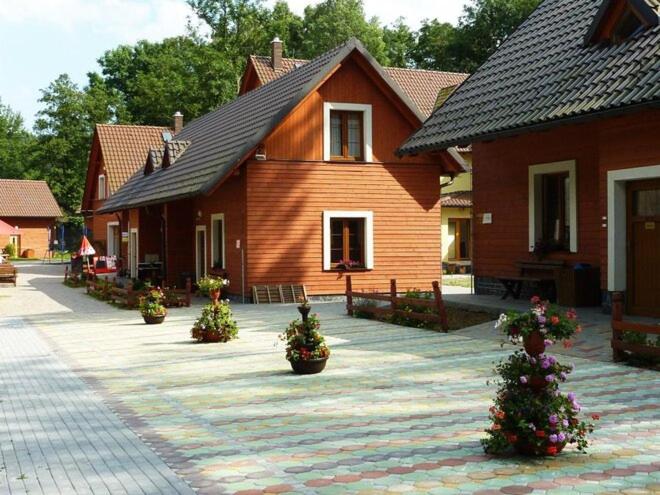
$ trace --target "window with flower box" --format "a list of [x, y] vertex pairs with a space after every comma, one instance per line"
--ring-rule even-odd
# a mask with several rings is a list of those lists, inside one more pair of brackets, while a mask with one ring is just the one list
[[333, 270], [346, 268], [359, 269], [373, 269], [373, 211], [325, 211], [323, 215], [324, 229], [324, 241], [323, 258], [324, 270]]

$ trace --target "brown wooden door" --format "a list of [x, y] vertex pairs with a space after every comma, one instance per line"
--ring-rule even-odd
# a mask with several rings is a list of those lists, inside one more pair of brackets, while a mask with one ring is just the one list
[[628, 257], [628, 295], [627, 300], [628, 312], [632, 314], [649, 316], [660, 317], [660, 180], [634, 182], [628, 183], [628, 220], [627, 225]]

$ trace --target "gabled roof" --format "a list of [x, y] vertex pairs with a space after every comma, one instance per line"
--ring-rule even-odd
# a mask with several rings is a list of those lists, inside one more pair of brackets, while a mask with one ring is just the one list
[[244, 94], [233, 101], [204, 116], [192, 121], [175, 136], [177, 140], [190, 141], [190, 144], [174, 165], [166, 169], [161, 168], [148, 175], [137, 173], [106, 202], [100, 212], [107, 212], [170, 201], [207, 193], [233, 172], [289, 113], [347, 57], [354, 52], [359, 53], [383, 79], [420, 123], [424, 119], [412, 102], [386, 74], [358, 40], [352, 39], [346, 43], [295, 69], [270, 83]]
[[0, 179], [0, 217], [22, 217], [45, 218], [54, 218], [61, 217], [62, 213], [46, 181], [19, 180], [9, 179]]
[[163, 132], [172, 132], [170, 128], [157, 126], [97, 124], [96, 131], [99, 141], [106, 173], [106, 179], [110, 194], [114, 194], [133, 174], [143, 166], [149, 149], [159, 147], [163, 144]]
[[[640, 33], [622, 43], [614, 45], [585, 45], [584, 39], [600, 7], [603, 0], [545, 0], [530, 16], [500, 47], [432, 116], [400, 149], [401, 154], [411, 154], [511, 135], [527, 130], [541, 129], [564, 122], [578, 121], [596, 114], [602, 115], [660, 103], [660, 28], [656, 26]], [[659, 0], [645, 0], [657, 4]]]
[[[388, 67], [383, 67], [383, 71], [392, 78], [401, 89], [413, 102], [421, 113], [426, 117], [430, 116], [434, 109], [439, 92], [445, 87], [454, 87], [460, 84], [467, 78], [469, 74], [426, 70]], [[294, 69], [309, 62], [308, 60], [282, 58], [282, 68], [275, 70], [272, 66], [270, 56], [251, 56], [250, 61], [261, 84], [263, 85], [273, 81]]]
[[454, 192], [441, 194], [440, 202], [442, 207], [450, 207], [467, 208], [472, 207], [472, 191], [456, 191]]

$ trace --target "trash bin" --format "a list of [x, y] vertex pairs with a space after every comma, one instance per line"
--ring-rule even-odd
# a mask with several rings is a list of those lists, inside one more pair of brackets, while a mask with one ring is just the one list
[[557, 281], [557, 301], [559, 305], [573, 307], [599, 306], [601, 302], [600, 283], [600, 272], [599, 268], [584, 264], [578, 263], [572, 267], [568, 267], [558, 270]]

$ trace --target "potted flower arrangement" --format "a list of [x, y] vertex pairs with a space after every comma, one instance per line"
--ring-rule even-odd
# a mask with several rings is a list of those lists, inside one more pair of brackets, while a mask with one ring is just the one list
[[572, 345], [570, 339], [573, 335], [582, 331], [581, 327], [577, 321], [577, 313], [573, 310], [563, 311], [559, 308], [541, 300], [537, 295], [531, 299], [532, 309], [523, 313], [511, 312], [507, 314], [502, 314], [497, 322], [496, 327], [506, 334], [511, 342], [515, 344], [523, 343], [527, 353], [533, 356], [543, 353], [546, 347], [551, 345], [558, 341], [563, 341], [564, 347], [568, 348]]
[[303, 320], [297, 319], [292, 321], [280, 338], [286, 342], [286, 358], [290, 363], [294, 372], [298, 374], [314, 374], [322, 372], [331, 353], [320, 331], [320, 322], [316, 314], [309, 315], [309, 303], [305, 300], [304, 305], [299, 306], [299, 310], [303, 316]]
[[138, 307], [146, 324], [159, 324], [163, 322], [167, 314], [167, 309], [163, 303], [165, 296], [162, 290], [158, 287], [154, 288], [148, 288], [148, 289], [145, 295], [139, 297], [139, 303]]
[[353, 269], [360, 268], [360, 265], [361, 266], [359, 262], [348, 259], [346, 260], [340, 260], [337, 265], [337, 269], [349, 271]]
[[516, 344], [524, 343], [525, 352], [517, 351], [495, 368], [499, 378], [499, 386], [494, 404], [490, 409], [491, 426], [485, 430], [488, 437], [482, 440], [483, 449], [489, 454], [500, 454], [513, 450], [523, 455], [536, 456], [558, 455], [568, 443], [575, 445], [579, 451], [585, 451], [588, 445], [587, 434], [593, 431], [595, 425], [582, 421], [578, 418], [581, 408], [574, 393], [562, 394], [559, 390], [559, 384], [566, 381], [573, 368], [559, 363], [555, 357], [545, 353], [545, 348], [562, 339], [566, 347], [570, 347], [570, 338], [580, 330], [575, 311], [571, 310], [565, 312], [535, 297], [531, 300], [533, 307], [526, 313], [501, 315], [496, 325]]
[[217, 303], [219, 301], [221, 294], [221, 290], [225, 287], [229, 285], [229, 280], [223, 278], [209, 277], [204, 277], [197, 284], [199, 289], [202, 294], [208, 295], [213, 303]]
[[238, 332], [238, 328], [235, 320], [233, 320], [231, 309], [228, 301], [220, 301], [205, 305], [200, 316], [195, 322], [190, 335], [199, 342], [203, 342], [207, 343], [214, 342], [226, 342], [237, 337]]

